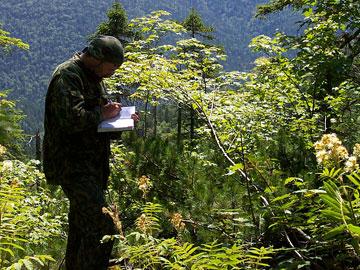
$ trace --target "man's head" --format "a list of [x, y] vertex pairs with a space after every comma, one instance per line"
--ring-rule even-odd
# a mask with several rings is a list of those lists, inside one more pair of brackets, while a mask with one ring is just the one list
[[115, 71], [124, 61], [124, 51], [120, 41], [114, 37], [110, 36], [100, 36], [95, 38], [90, 42], [88, 47], [87, 47], [85, 55], [91, 57], [85, 57], [85, 64], [97, 74], [100, 78], [110, 77]]

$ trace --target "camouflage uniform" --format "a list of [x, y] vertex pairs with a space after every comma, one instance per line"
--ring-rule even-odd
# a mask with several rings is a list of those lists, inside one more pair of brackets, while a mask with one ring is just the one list
[[100, 106], [107, 103], [105, 90], [102, 80], [84, 66], [78, 54], [58, 67], [54, 72], [48, 88], [46, 99], [44, 124], [45, 130], [43, 151], [44, 159], [44, 170], [48, 183], [61, 185], [70, 202], [68, 243], [66, 253], [66, 270], [98, 270], [107, 269], [108, 262], [112, 247], [112, 241], [101, 245], [100, 241], [104, 235], [117, 233], [111, 217], [103, 213], [102, 209], [106, 204], [104, 197], [104, 192], [109, 174], [109, 165], [110, 141], [108, 135], [103, 133], [97, 133], [97, 127], [101, 119]]
[[100, 78], [87, 69], [80, 60], [79, 53], [71, 59], [57, 67], [53, 75], [48, 88], [45, 105], [45, 118], [44, 123], [45, 131], [43, 151], [44, 151], [44, 170], [46, 177], [48, 183], [65, 185], [73, 183], [72, 176], [84, 173], [95, 176], [100, 186], [105, 189], [108, 176], [109, 176], [109, 167], [108, 160], [110, 151], [108, 133], [97, 133], [97, 127], [101, 119], [100, 106], [106, 104], [107, 100], [104, 86]]

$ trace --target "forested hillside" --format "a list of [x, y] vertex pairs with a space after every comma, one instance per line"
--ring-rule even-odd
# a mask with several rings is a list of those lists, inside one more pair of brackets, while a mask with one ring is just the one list
[[[188, 17], [189, 5], [176, 9], [186, 1], [140, 1], [124, 2], [124, 6], [133, 18], [127, 25], [121, 5], [102, 2], [102, 16], [96, 11], [99, 7], [94, 3], [49, 3], [28, 1], [12, 5], [2, 2], [6, 32], [0, 27], [0, 52], [12, 50], [1, 58], [6, 63], [16, 60], [18, 70], [12, 67], [3, 71], [6, 85], [19, 81], [23, 90], [15, 88], [11, 97], [5, 89], [0, 89], [0, 270], [36, 269], [43, 270], [63, 270], [67, 238], [75, 228], [79, 233], [67, 243], [92, 251], [87, 242], [93, 241], [94, 250], [108, 241], [115, 241], [108, 270], [207, 269], [330, 270], [359, 270], [360, 259], [360, 2], [356, 0], [326, 0], [320, 1], [298, 0], [273, 0], [257, 8], [257, 15], [280, 20], [283, 11], [301, 14], [301, 31], [285, 33], [268, 24], [271, 35], [256, 34], [249, 45], [256, 58], [246, 71], [241, 64], [224, 67], [228, 45], [225, 50], [203, 36], [211, 33], [211, 25], [216, 28], [215, 36], [220, 35], [221, 23], [214, 25], [221, 16], [232, 23], [222, 29], [241, 29], [236, 13], [249, 1], [192, 1], [204, 20], [193, 9]], [[109, 93], [100, 100], [74, 86], [61, 88], [67, 95], [60, 95], [61, 106], [46, 115], [56, 119], [56, 125], [50, 125], [48, 130], [56, 131], [51, 138], [66, 139], [60, 143], [47, 144], [48, 154], [46, 160], [54, 165], [51, 177], [60, 181], [63, 187], [50, 185], [43, 172], [45, 162], [32, 159], [23, 152], [24, 133], [20, 124], [24, 117], [16, 105], [39, 112], [26, 118], [36, 128], [42, 124], [41, 114], [47, 79], [54, 65], [84, 46], [87, 34], [112, 33], [117, 37], [133, 37], [125, 42], [125, 62], [114, 71], [115, 65], [84, 55], [80, 62], [94, 72], [103, 72], [98, 66], [112, 68], [113, 76], [104, 79]], [[118, 97], [124, 105], [135, 105], [141, 112], [141, 118], [132, 131], [102, 135], [96, 132], [99, 119], [99, 106], [102, 119], [110, 106], [119, 109]], [[72, 11], [87, 5], [89, 13], [85, 17], [92, 30]], [[92, 256], [90, 261], [108, 263], [108, 257]], [[68, 221], [69, 202], [64, 192], [77, 202], [70, 207], [70, 226]], [[99, 230], [116, 226], [117, 230], [113, 236]], [[107, 154], [110, 147], [109, 171], [106, 160], [92, 159]], [[66, 20], [73, 23], [65, 25], [72, 34], [65, 34], [61, 25]], [[262, 24], [249, 19], [247, 23], [258, 30]], [[109, 207], [104, 207], [103, 188], [107, 180], [106, 200]], [[91, 256], [76, 256], [81, 265]], [[100, 216], [107, 216], [107, 225], [97, 221]], [[33, 24], [20, 23], [25, 18], [34, 18]], [[17, 95], [24, 98], [27, 103], [12, 99]], [[102, 202], [94, 207], [92, 195]], [[60, 20], [56, 20], [59, 9], [64, 9]], [[49, 60], [44, 65], [36, 60], [42, 58]], [[33, 87], [32, 80], [37, 80], [39, 89]], [[30, 14], [34, 8], [45, 11]], [[148, 9], [166, 9], [148, 13]], [[98, 210], [93, 216], [86, 210]], [[10, 15], [23, 10], [12, 19]]]
[[[11, 0], [0, 2], [0, 22], [5, 30], [9, 31], [30, 44], [30, 50], [25, 52], [15, 50], [11, 55], [0, 57], [0, 89], [12, 89], [10, 96], [20, 101], [18, 104], [23, 110], [27, 116], [25, 123], [25, 130], [32, 133], [38, 129], [42, 129], [44, 98], [49, 77], [54, 67], [77, 51], [83, 48], [89, 35], [95, 31], [96, 27], [106, 16], [106, 10], [110, 8], [112, 0], [99, 1], [91, 0], [77, 1], [73, 0], [69, 1], [19, 1]], [[257, 4], [265, 2], [264, 0], [228, 0], [224, 1], [216, 0], [189, 1], [191, 0], [171, 1], [126, 0], [121, 2], [126, 10], [130, 19], [135, 17], [142, 16], [154, 10], [163, 9], [169, 11], [172, 19], [183, 20], [187, 15], [192, 7], [197, 9], [206, 23], [214, 27], [215, 43], [223, 46], [229, 57], [223, 66], [228, 69], [248, 69], [255, 58], [255, 54], [250, 53], [248, 46], [250, 39], [260, 34], [273, 34], [276, 28], [293, 34], [300, 27], [294, 23], [297, 17], [290, 12], [281, 12], [262, 21], [253, 18]]]
[[0, 83], [1, 89], [12, 89], [11, 96], [19, 100], [18, 105], [23, 109], [27, 116], [25, 130], [34, 132], [42, 126], [44, 98], [48, 81], [52, 71], [55, 66], [66, 59], [75, 52], [83, 47], [86, 42], [86, 37], [105, 16], [106, 9], [111, 5], [110, 1], [86, 1], [82, 2], [76, 1], [69, 2], [59, 1], [1, 1], [0, 18], [3, 28], [29, 43], [30, 47], [28, 51], [15, 51], [9, 56], [6, 55], [1, 57], [1, 79]]

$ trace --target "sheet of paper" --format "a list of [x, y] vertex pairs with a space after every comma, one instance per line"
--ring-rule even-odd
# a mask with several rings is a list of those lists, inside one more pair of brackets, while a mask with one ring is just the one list
[[131, 115], [135, 113], [135, 106], [132, 106], [128, 107], [122, 107], [122, 110], [121, 110], [119, 115], [113, 118], [105, 120], [100, 123], [98, 127], [98, 132], [111, 132], [118, 131], [133, 130], [134, 128], [134, 121], [135, 120], [131, 119]]
[[135, 106], [130, 106], [128, 107], [122, 107], [122, 108], [119, 115], [120, 119], [124, 119], [126, 118], [130, 119], [132, 114], [135, 114]]

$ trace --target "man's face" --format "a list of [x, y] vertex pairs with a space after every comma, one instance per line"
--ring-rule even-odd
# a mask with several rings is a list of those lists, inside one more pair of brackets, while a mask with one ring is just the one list
[[120, 64], [117, 64], [109, 62], [102, 62], [94, 68], [94, 71], [96, 75], [102, 78], [107, 78], [112, 76], [116, 70], [117, 69], [120, 67]]

